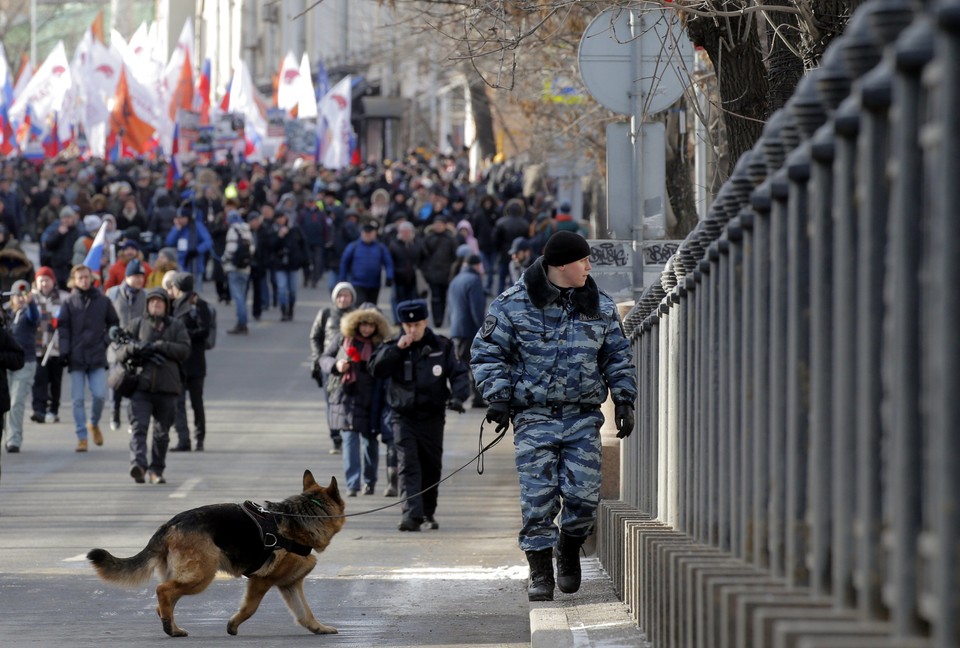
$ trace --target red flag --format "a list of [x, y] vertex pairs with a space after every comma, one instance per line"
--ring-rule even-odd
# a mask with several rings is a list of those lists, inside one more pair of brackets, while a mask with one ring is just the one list
[[149, 150], [154, 130], [152, 126], [137, 117], [132, 100], [129, 94], [125, 68], [121, 73], [115, 97], [115, 104], [110, 117], [111, 130], [120, 137], [123, 144], [132, 148], [140, 153], [144, 153]]

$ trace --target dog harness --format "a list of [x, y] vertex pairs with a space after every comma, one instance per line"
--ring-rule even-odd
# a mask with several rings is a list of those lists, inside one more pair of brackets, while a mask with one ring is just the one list
[[263, 550], [260, 561], [243, 573], [249, 577], [263, 566], [274, 552], [281, 549], [303, 556], [307, 556], [312, 552], [312, 547], [300, 543], [280, 535], [275, 515], [258, 504], [246, 500], [241, 506], [241, 510], [254, 522], [260, 535], [263, 546]]

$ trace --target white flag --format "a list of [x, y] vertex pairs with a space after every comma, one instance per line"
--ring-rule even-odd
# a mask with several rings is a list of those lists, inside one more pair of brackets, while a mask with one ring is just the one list
[[234, 75], [230, 88], [229, 108], [230, 112], [242, 114], [245, 119], [245, 137], [253, 147], [253, 153], [246, 155], [247, 159], [252, 160], [258, 159], [263, 155], [259, 149], [267, 130], [266, 121], [262, 107], [263, 103], [253, 82], [249, 70], [243, 61], [239, 60], [235, 65]]
[[311, 70], [306, 52], [302, 55], [299, 73], [300, 85], [298, 103], [298, 119], [312, 119], [318, 117], [318, 109], [315, 91], [311, 76]]
[[319, 114], [317, 123], [319, 146], [318, 162], [327, 168], [338, 169], [348, 166], [350, 162], [350, 142], [352, 130], [350, 121], [352, 101], [352, 77], [348, 75], [334, 86], [320, 101], [318, 107]]
[[34, 124], [46, 124], [55, 112], [59, 112], [62, 108], [64, 97], [73, 82], [63, 42], [59, 41], [45, 61], [32, 77], [20, 95], [16, 96], [10, 111], [11, 121], [18, 123], [23, 121], [28, 104], [32, 109]]
[[279, 73], [277, 88], [277, 107], [290, 113], [298, 104], [301, 83], [300, 80], [301, 73], [292, 52], [288, 52], [283, 59]]

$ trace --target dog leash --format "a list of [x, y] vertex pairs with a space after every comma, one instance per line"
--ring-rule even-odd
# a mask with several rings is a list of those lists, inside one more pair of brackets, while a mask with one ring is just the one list
[[480, 422], [478, 450], [477, 455], [455, 470], [435, 483], [414, 494], [380, 507], [354, 513], [348, 513], [340, 515], [312, 515], [288, 513], [262, 510], [278, 516], [294, 517], [308, 519], [330, 519], [354, 517], [365, 515], [385, 510], [403, 503], [421, 495], [429, 490], [438, 486], [466, 468], [476, 459], [478, 475], [482, 475], [484, 471], [483, 455], [503, 439], [507, 431], [506, 427], [499, 431], [491, 442], [484, 446], [483, 441], [483, 433], [486, 420], [484, 419]]

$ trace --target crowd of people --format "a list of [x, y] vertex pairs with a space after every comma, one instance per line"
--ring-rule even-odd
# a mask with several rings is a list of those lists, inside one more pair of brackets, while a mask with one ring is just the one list
[[[404, 159], [337, 172], [305, 163], [275, 167], [235, 162], [186, 168], [181, 178], [166, 183], [166, 164], [140, 161], [115, 164], [66, 160], [5, 165], [0, 173], [0, 290], [11, 294], [0, 340], [0, 409], [5, 410], [6, 452], [20, 452], [27, 399], [36, 423], [59, 422], [63, 371], [68, 373], [78, 453], [104, 442], [99, 423], [109, 402], [111, 427], [119, 429], [124, 401], [130, 428], [130, 476], [138, 483], [163, 483], [171, 427], [177, 434], [170, 451], [203, 451], [206, 427], [203, 400], [206, 354], [216, 341], [216, 310], [199, 295], [204, 282], [212, 284], [218, 303], [231, 305], [236, 317], [227, 334], [243, 336], [272, 308], [283, 322], [294, 320], [300, 288], [329, 290], [331, 305], [317, 312], [309, 336], [314, 375], [325, 399], [332, 453], [342, 454], [348, 496], [375, 494], [382, 442], [384, 446], [388, 497], [402, 496], [400, 532], [435, 528], [446, 410], [462, 412], [468, 400], [501, 429], [514, 425], [523, 514], [520, 542], [531, 566], [530, 600], [552, 600], [555, 585], [551, 557], [556, 553], [560, 590], [571, 593], [579, 587], [579, 548], [592, 529], [599, 492], [599, 405], [611, 390], [617, 406], [617, 426], [624, 437], [632, 429], [636, 374], [614, 305], [590, 277], [588, 230], [566, 202], [555, 202], [548, 187], [525, 194], [521, 172], [507, 164], [490, 170], [482, 182], [469, 183], [463, 159], [412, 153]], [[39, 266], [36, 270], [18, 242], [25, 238], [39, 243]], [[102, 256], [91, 263], [91, 253], [99, 232], [106, 232]], [[121, 393], [118, 366], [135, 375]], [[193, 415], [192, 439], [185, 405], [189, 396]], [[382, 289], [389, 289], [389, 304], [380, 305]]]

